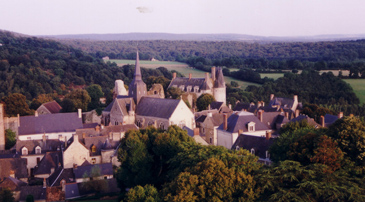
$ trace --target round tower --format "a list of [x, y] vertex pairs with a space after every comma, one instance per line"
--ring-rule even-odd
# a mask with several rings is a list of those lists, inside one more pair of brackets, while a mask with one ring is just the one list
[[213, 90], [213, 95], [216, 101], [219, 102], [224, 102], [222, 103], [226, 104], [226, 87], [224, 78], [222, 70], [222, 68], [218, 68], [216, 71], [215, 76], [215, 78]]

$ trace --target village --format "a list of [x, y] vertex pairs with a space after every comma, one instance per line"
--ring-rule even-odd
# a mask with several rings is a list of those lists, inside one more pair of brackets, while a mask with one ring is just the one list
[[[10, 188], [16, 201], [26, 201], [30, 195], [37, 201], [57, 201], [74, 199], [95, 193], [82, 185], [88, 182], [104, 179], [108, 186], [104, 193], [120, 193], [114, 176], [116, 168], [120, 166], [118, 159], [118, 150], [120, 146], [120, 142], [128, 131], [153, 127], [166, 130], [173, 125], [180, 127], [199, 144], [208, 146], [212, 145], [225, 147], [230, 150], [246, 149], [252, 154], [258, 157], [260, 163], [271, 166], [269, 148], [279, 135], [278, 130], [287, 123], [305, 120], [316, 128], [327, 127], [344, 116], [341, 112], [337, 116], [328, 114], [321, 117], [321, 122], [317, 123], [311, 118], [301, 113], [302, 104], [296, 95], [290, 98], [277, 97], [273, 94], [267, 96], [271, 98], [269, 104], [262, 101], [255, 103], [236, 103], [235, 107], [226, 104], [226, 85], [221, 68], [212, 67], [210, 74], [206, 73], [204, 78], [193, 78], [191, 74], [187, 77], [177, 77], [175, 72], [168, 88], [178, 88], [185, 92], [189, 104], [193, 105], [192, 96], [198, 97], [203, 94], [210, 94], [216, 99], [208, 105], [207, 110], [197, 111], [189, 108], [182, 98], [178, 99], [166, 99], [162, 87], [157, 84], [148, 90], [143, 80], [139, 62], [139, 56], [137, 51], [134, 76], [127, 92], [123, 80], [115, 80], [114, 99], [102, 112], [101, 117], [92, 112], [84, 112], [60, 113], [62, 107], [55, 101], [42, 104], [32, 116], [5, 117], [4, 104], [0, 104], [0, 168], [1, 188]], [[16, 133], [16, 145], [9, 150], [5, 150], [5, 129], [10, 129]]]

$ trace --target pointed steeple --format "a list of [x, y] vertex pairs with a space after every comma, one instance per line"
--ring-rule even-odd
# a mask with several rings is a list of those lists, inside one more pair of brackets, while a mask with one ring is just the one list
[[145, 83], [143, 82], [141, 72], [139, 61], [139, 54], [137, 49], [137, 53], [135, 65], [135, 70], [134, 77], [132, 81], [129, 86], [129, 96], [133, 98], [136, 105], [138, 104], [140, 100], [143, 96], [147, 95], [147, 88]]
[[137, 80], [142, 80], [141, 72], [140, 68], [139, 59], [139, 53], [137, 49], [136, 61], [135, 64], [135, 68], [134, 79]]

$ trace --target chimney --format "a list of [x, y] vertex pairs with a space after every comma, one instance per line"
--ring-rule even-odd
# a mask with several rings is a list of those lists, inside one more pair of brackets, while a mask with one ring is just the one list
[[192, 73], [189, 73], [189, 81], [192, 77]]
[[214, 82], [216, 80], [215, 76], [216, 78], [216, 69], [217, 68], [213, 67], [211, 69], [211, 77]]
[[79, 108], [78, 111], [78, 118], [82, 118], [82, 109]]
[[324, 116], [320, 116], [321, 126], [324, 127], [325, 127], [325, 120]]
[[65, 149], [67, 146], [67, 137], [65, 135]]
[[46, 142], [46, 137], [45, 132], [42, 137], [42, 141], [45, 142]]
[[298, 117], [299, 115], [299, 110], [297, 108], [295, 111], [295, 117]]
[[263, 110], [259, 110], [258, 113], [258, 117], [261, 123], [263, 120]]
[[223, 130], [227, 130], [228, 123], [227, 122], [227, 114], [223, 114]]
[[77, 134], [73, 134], [74, 140], [72, 141], [77, 142], [75, 141], [79, 142], [78, 135]]
[[239, 129], [238, 131], [238, 135], [243, 134], [243, 129]]
[[209, 103], [208, 108], [208, 110], [211, 110], [211, 105]]
[[38, 113], [39, 112], [35, 111], [35, 117], [38, 117]]
[[209, 79], [209, 73], [206, 72], [205, 75], [205, 81], [208, 81]]
[[46, 186], [46, 178], [44, 178], [43, 183], [43, 188], [46, 188], [47, 184]]
[[229, 109], [232, 109], [232, 105], [230, 104], [228, 105]]
[[273, 100], [274, 98], [274, 94], [270, 94], [270, 100]]
[[73, 169], [77, 169], [78, 165], [77, 164], [73, 164]]
[[193, 131], [194, 132], [194, 136], [199, 136], [199, 128], [194, 128]]
[[207, 117], [212, 117], [212, 112], [208, 112], [207, 115]]
[[85, 139], [86, 137], [86, 133], [83, 132], [82, 134], [82, 138]]
[[298, 102], [298, 95], [294, 95], [293, 100], [294, 98], [294, 101]]
[[20, 126], [20, 114], [17, 114], [18, 126], [19, 128]]
[[15, 178], [15, 171], [14, 170], [10, 170], [10, 175], [9, 176], [13, 178]]
[[343, 118], [343, 112], [339, 112], [338, 117], [339, 119]]
[[261, 101], [262, 108], [263, 107], [265, 106], [265, 102], [263, 101]]
[[262, 106], [260, 101], [258, 101], [257, 106], [257, 108], [260, 108]]
[[172, 75], [173, 76], [172, 79], [175, 79], [176, 77], [176, 72], [173, 72]]
[[97, 132], [100, 132], [100, 126], [98, 124], [95, 128], [96, 133]]
[[269, 140], [271, 137], [271, 131], [266, 131], [266, 140]]

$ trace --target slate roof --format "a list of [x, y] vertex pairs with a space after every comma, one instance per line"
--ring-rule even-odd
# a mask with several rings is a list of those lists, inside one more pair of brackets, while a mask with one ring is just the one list
[[21, 187], [20, 196], [19, 200], [21, 201], [25, 201], [27, 196], [29, 195], [33, 195], [34, 199], [34, 201], [39, 200], [45, 200], [46, 198], [46, 188], [43, 188], [43, 185], [38, 185], [40, 186], [25, 186]]
[[12, 191], [20, 191], [20, 189], [22, 186], [26, 186], [28, 184], [20, 180], [10, 177], [6, 177], [0, 184], [0, 188], [8, 188]]
[[206, 115], [202, 115], [198, 117], [195, 121], [197, 123], [203, 123], [207, 117]]
[[100, 155], [102, 150], [105, 150], [114, 149], [118, 146], [120, 142], [118, 141], [110, 141], [108, 136], [96, 136], [94, 137], [87, 137], [84, 139], [84, 143], [85, 147], [89, 149], [91, 151], [92, 146], [96, 145], [96, 152], [90, 152], [91, 156]]
[[78, 185], [77, 183], [74, 183], [70, 184], [66, 184], [65, 191], [65, 198], [67, 199], [71, 199], [80, 197], [80, 195]]
[[316, 127], [321, 127], [319, 123], [318, 125], [318, 123], [314, 121], [314, 119], [309, 117], [305, 115], [299, 115], [299, 116], [290, 120], [290, 122], [296, 122], [306, 120], [309, 124], [310, 125]]
[[294, 99], [290, 98], [285, 98], [275, 97], [274, 99], [270, 100], [269, 105], [270, 107], [271, 105], [271, 107], [275, 105], [276, 106], [278, 105], [282, 107], [283, 108], [292, 108], [294, 103]]
[[220, 108], [225, 104], [222, 102], [213, 101], [210, 105], [210, 109], [215, 109], [220, 110]]
[[237, 103], [235, 107], [234, 106], [233, 111], [243, 111], [245, 110], [249, 112], [253, 113], [255, 112], [257, 108], [255, 104], [251, 103]]
[[47, 174], [51, 174], [51, 168], [54, 168], [55, 170], [60, 167], [62, 166], [63, 161], [62, 156], [62, 152], [60, 151], [55, 151], [51, 152], [47, 152], [40, 162], [39, 163], [35, 168], [33, 173], [34, 175]]
[[82, 166], [79, 166], [75, 169], [74, 167], [73, 171], [76, 179], [83, 178], [84, 173], [86, 173], [87, 171], [88, 175], [91, 171], [93, 167], [99, 166], [101, 173], [101, 175], [113, 175], [113, 168], [111, 163], [106, 163], [104, 164], [98, 164]]
[[214, 88], [223, 88], [225, 87], [225, 83], [223, 74], [222, 69], [221, 67], [218, 67], [216, 71], [216, 79], [214, 83]]
[[12, 159], [6, 158], [8, 159], [0, 159], [0, 179], [10, 176], [10, 172], [12, 169], [15, 173], [15, 178], [19, 179], [22, 178], [27, 178], [28, 176], [27, 163], [27, 159], [17, 158]]
[[49, 112], [53, 114], [55, 113], [59, 113], [62, 108], [56, 101], [52, 101], [50, 102], [49, 102], [42, 104], [45, 108], [47, 108]]
[[209, 87], [208, 85], [205, 85], [205, 78], [191, 78], [191, 79], [184, 77], [176, 77], [176, 78], [172, 80], [168, 88], [176, 86], [178, 89], [182, 84], [184, 87], [184, 91], [187, 91], [186, 87], [189, 86], [191, 86], [191, 92], [194, 92], [194, 87], [198, 86], [200, 92], [200, 88], [201, 89]]
[[83, 128], [82, 119], [78, 117], [78, 113], [59, 113], [55, 114], [49, 114], [39, 115], [38, 117], [34, 116], [24, 116], [20, 117], [20, 125], [18, 129], [18, 135], [37, 134], [47, 133], [60, 132], [72, 132], [79, 128]]
[[15, 147], [16, 151], [21, 154], [21, 150], [24, 146], [25, 147], [28, 149], [28, 154], [35, 154], [35, 148], [38, 146], [42, 147], [41, 148], [41, 153], [45, 153], [49, 151], [57, 151], [58, 149], [61, 150], [61, 148], [64, 148], [64, 143], [63, 141], [55, 140], [49, 140], [49, 139], [44, 142], [43, 140], [17, 140]]
[[326, 126], [333, 124], [338, 118], [338, 116], [329, 114], [326, 114], [324, 117], [325, 122]]
[[[243, 132], [248, 132], [247, 124], [250, 122], [254, 122], [255, 124], [255, 131], [269, 130], [269, 128], [258, 119], [254, 114], [249, 112], [245, 112], [241, 111], [242, 112], [237, 112], [231, 115], [227, 120], [227, 131], [231, 133], [236, 133], [240, 130], [243, 130]], [[223, 130], [223, 122], [218, 128], [218, 129]]]
[[266, 151], [268, 151], [271, 145], [274, 143], [275, 139], [273, 138], [271, 138], [267, 140], [266, 137], [262, 137], [254, 136], [249, 135], [241, 134], [237, 139], [234, 144], [233, 143], [232, 149], [237, 149], [237, 146], [239, 146], [239, 148], [243, 148], [248, 150], [251, 151], [252, 147], [255, 151], [255, 155], [260, 157], [261, 158], [265, 159], [266, 157]]
[[52, 174], [51, 174], [47, 180], [48, 187], [49, 186], [59, 186], [62, 179], [64, 179], [66, 180], [66, 184], [75, 182], [75, 176], [74, 178], [73, 168], [69, 168], [65, 169], [61, 167], [60, 167]]
[[142, 97], [136, 109], [136, 114], [142, 116], [146, 116], [162, 118], [169, 119], [173, 113], [176, 109], [181, 100], [177, 99], [164, 99], [148, 97]]

